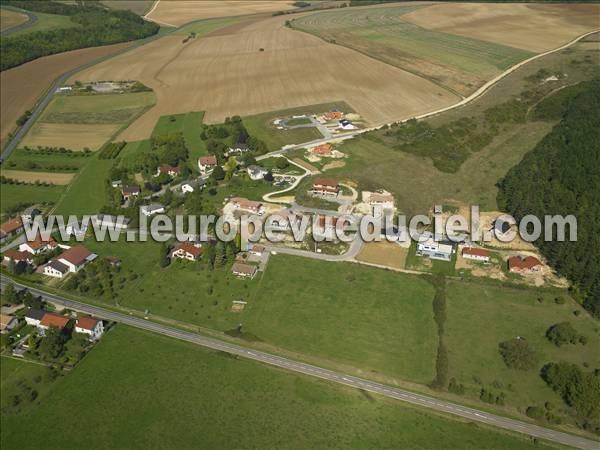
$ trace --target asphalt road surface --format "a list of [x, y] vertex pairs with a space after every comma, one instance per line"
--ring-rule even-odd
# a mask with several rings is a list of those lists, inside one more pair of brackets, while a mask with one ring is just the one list
[[163, 325], [146, 320], [79, 302], [69, 300], [42, 290], [25, 286], [15, 282], [6, 276], [2, 276], [0, 282], [1, 287], [11, 283], [18, 289], [27, 288], [35, 295], [40, 295], [47, 300], [74, 310], [90, 314], [100, 318], [124, 324], [192, 343], [211, 349], [225, 352], [307, 375], [371, 392], [419, 406], [462, 417], [472, 421], [484, 423], [493, 426], [570, 446], [588, 450], [599, 450], [600, 443], [581, 437], [545, 428], [532, 424], [492, 414], [457, 404], [385, 385], [282, 357], [259, 351]]

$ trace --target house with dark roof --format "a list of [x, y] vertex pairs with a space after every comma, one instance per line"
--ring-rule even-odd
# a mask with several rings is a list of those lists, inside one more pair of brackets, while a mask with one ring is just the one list
[[57, 260], [50, 260], [43, 268], [43, 273], [44, 275], [56, 278], [64, 278], [69, 272], [69, 267], [63, 263]]
[[24, 315], [25, 320], [28, 325], [36, 326], [37, 327], [42, 319], [46, 313], [45, 311], [38, 309], [29, 308], [25, 314]]
[[127, 186], [122, 186], [121, 190], [121, 194], [122, 194], [124, 200], [128, 200], [132, 197], [138, 197], [141, 191], [139, 186], [131, 186], [125, 185]]
[[252, 278], [256, 275], [257, 271], [257, 267], [252, 265], [247, 264], [242, 262], [235, 262], [232, 267], [232, 273], [239, 277], [248, 278]]

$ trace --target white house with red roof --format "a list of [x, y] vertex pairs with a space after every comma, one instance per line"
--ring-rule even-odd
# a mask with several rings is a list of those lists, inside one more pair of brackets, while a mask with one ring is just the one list
[[194, 261], [198, 260], [202, 253], [202, 249], [188, 242], [184, 242], [177, 245], [171, 253], [171, 257], [174, 258], [186, 259], [187, 260]]
[[179, 167], [168, 165], [160, 165], [157, 170], [157, 172], [154, 176], [159, 176], [162, 174], [166, 174], [172, 177], [176, 177], [180, 175], [181, 173], [181, 168]]
[[485, 262], [489, 262], [491, 257], [490, 252], [485, 249], [474, 247], [465, 247], [462, 251], [463, 258], [468, 259]]
[[78, 333], [87, 334], [90, 340], [94, 341], [99, 339], [104, 332], [103, 321], [92, 317], [79, 317], [76, 321], [74, 331]]
[[28, 264], [33, 264], [33, 254], [29, 252], [16, 250], [17, 249], [7, 249], [3, 254], [3, 262], [8, 263], [12, 259], [15, 263], [24, 262]]
[[61, 263], [65, 265], [69, 268], [69, 272], [78, 272], [82, 268], [89, 262], [93, 261], [97, 256], [86, 248], [82, 246], [75, 246], [70, 248], [58, 256], [57, 260]]
[[50, 237], [44, 237], [38, 234], [34, 240], [27, 241], [19, 246], [19, 250], [23, 252], [28, 252], [32, 254], [39, 254], [48, 250], [52, 250], [57, 248], [58, 244]]
[[317, 195], [326, 196], [337, 196], [340, 190], [340, 186], [338, 180], [331, 179], [319, 178], [314, 181], [312, 188], [312, 193]]
[[198, 159], [198, 166], [200, 170], [202, 173], [206, 173], [216, 167], [218, 163], [217, 159], [215, 155], [205, 155], [207, 156], [203, 156]]

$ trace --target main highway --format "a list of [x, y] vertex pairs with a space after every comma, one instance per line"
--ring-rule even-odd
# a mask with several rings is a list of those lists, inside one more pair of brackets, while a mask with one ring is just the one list
[[8, 284], [13, 284], [16, 289], [29, 289], [32, 294], [43, 297], [47, 301], [81, 312], [93, 315], [100, 318], [138, 328], [198, 345], [214, 350], [221, 351], [244, 358], [279, 367], [287, 370], [374, 393], [422, 407], [457, 416], [473, 421], [569, 446], [587, 450], [599, 450], [600, 443], [578, 436], [546, 428], [533, 424], [493, 414], [443, 400], [393, 387], [279, 356], [193, 333], [185, 331], [148, 320], [116, 312], [84, 303], [67, 299], [49, 292], [20, 284], [2, 274], [0, 281], [2, 288]]

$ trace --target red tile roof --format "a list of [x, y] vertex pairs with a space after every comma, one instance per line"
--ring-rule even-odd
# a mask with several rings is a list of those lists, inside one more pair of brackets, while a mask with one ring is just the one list
[[542, 264], [537, 258], [530, 256], [523, 258], [519, 256], [513, 256], [508, 259], [508, 264], [509, 270], [515, 270], [519, 271], [526, 270], [531, 270], [537, 266], [541, 266]]
[[164, 173], [167, 174], [171, 172], [174, 172], [178, 174], [181, 172], [181, 169], [178, 167], [167, 165], [161, 165], [159, 168], [160, 173]]
[[64, 259], [72, 264], [77, 266], [83, 264], [89, 256], [93, 255], [88, 249], [82, 246], [76, 246], [67, 250], [60, 255], [59, 255], [58, 259]]
[[326, 143], [315, 147], [312, 150], [313, 153], [317, 155], [330, 155], [332, 152], [332, 148], [331, 144]]
[[99, 321], [96, 319], [89, 317], [81, 317], [76, 320], [76, 327], [82, 328], [90, 331], [94, 329]]
[[490, 252], [484, 249], [471, 247], [467, 247], [462, 250], [462, 254], [465, 255], [465, 254], [475, 256], [486, 257], [490, 257]]
[[42, 236], [38, 234], [35, 239], [30, 241], [26, 241], [26, 244], [28, 244], [30, 248], [34, 250], [34, 251], [39, 249], [44, 246], [56, 247], [56, 241], [52, 238], [48, 236], [49, 237], [42, 237]]
[[51, 313], [45, 313], [40, 323], [40, 325], [49, 327], [53, 326], [60, 329], [64, 328], [69, 322], [69, 318], [55, 314]]
[[20, 217], [16, 217], [18, 218], [11, 219], [4, 223], [0, 225], [0, 232], [3, 234], [9, 234], [13, 233], [23, 227], [22, 219]]
[[206, 155], [208, 156], [203, 156], [199, 158], [199, 164], [206, 166], [215, 165], [217, 164], [217, 159], [215, 155]]
[[30, 260], [34, 257], [31, 253], [24, 251], [19, 251], [15, 249], [9, 249], [4, 252], [4, 258], [11, 259], [12, 259], [17, 262]]
[[196, 247], [192, 244], [188, 242], [184, 242], [175, 247], [174, 251], [181, 250], [185, 251], [187, 253], [191, 254], [194, 258], [198, 258], [202, 253], [202, 249], [198, 247]]

